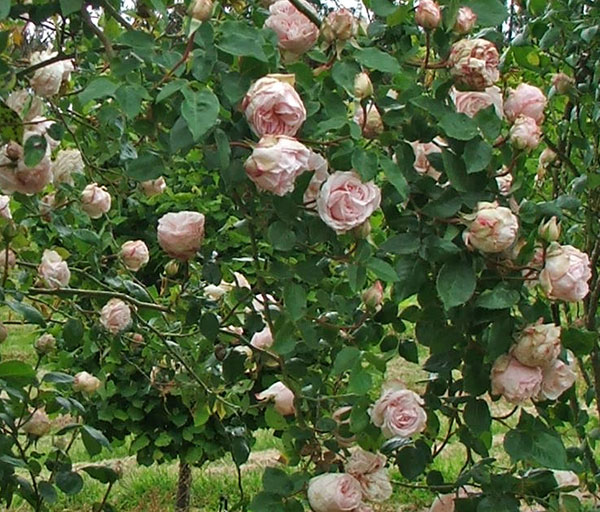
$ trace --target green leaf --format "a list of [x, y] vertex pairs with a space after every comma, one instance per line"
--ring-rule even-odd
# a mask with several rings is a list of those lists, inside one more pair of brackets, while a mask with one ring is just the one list
[[[124, 44], [130, 46], [139, 51], [144, 52], [152, 52], [155, 44], [155, 39], [151, 34], [143, 31], [127, 30], [119, 37], [119, 41]], [[144, 56], [141, 52], [140, 55]]]
[[289, 251], [294, 247], [296, 240], [295, 233], [291, 230], [288, 227], [283, 221], [277, 221], [269, 226], [267, 233], [267, 238], [274, 249], [282, 251]]
[[397, 457], [398, 466], [403, 476], [410, 480], [416, 479], [425, 469], [430, 458], [430, 454], [429, 450], [423, 441], [417, 441], [414, 446], [406, 446], [399, 451]]
[[133, 119], [140, 113], [142, 101], [145, 99], [151, 99], [146, 89], [139, 85], [122, 85], [116, 90], [114, 94], [117, 101], [129, 119]]
[[98, 481], [105, 484], [114, 483], [118, 478], [118, 474], [111, 468], [107, 466], [99, 465], [88, 465], [81, 468], [93, 478]]
[[227, 135], [224, 131], [220, 129], [215, 129], [215, 140], [217, 144], [217, 152], [219, 160], [219, 168], [224, 171], [230, 167], [231, 159], [231, 148], [229, 139]]
[[102, 98], [113, 95], [119, 85], [104, 77], [100, 77], [90, 82], [87, 86], [78, 96], [81, 103], [85, 104], [92, 100]]
[[126, 161], [125, 170], [126, 174], [133, 179], [139, 181], [144, 181], [156, 179], [165, 173], [165, 164], [158, 154], [144, 149], [135, 159], [129, 159]]
[[387, 282], [393, 282], [398, 281], [398, 274], [390, 264], [385, 261], [378, 258], [371, 258], [367, 263], [367, 268], [372, 272], [380, 279]]
[[38, 492], [45, 502], [49, 504], [53, 504], [57, 501], [58, 497], [56, 490], [52, 484], [46, 481], [41, 481], [37, 483], [38, 488]]
[[572, 351], [577, 356], [584, 356], [590, 354], [597, 342], [598, 338], [598, 333], [583, 329], [573, 328], [563, 328], [561, 332], [561, 340], [564, 347]]
[[350, 265], [347, 270], [348, 274], [348, 280], [351, 290], [356, 293], [363, 288], [366, 282], [366, 278], [367, 276], [365, 267], [357, 265]]
[[347, 93], [352, 96], [354, 95], [354, 81], [356, 76], [360, 71], [360, 69], [354, 62], [337, 60], [332, 69], [332, 77], [337, 85], [346, 90]]
[[394, 254], [416, 254], [418, 251], [421, 243], [419, 238], [416, 234], [408, 233], [405, 233], [397, 235], [388, 238], [379, 248], [379, 250]]
[[390, 73], [394, 74], [400, 72], [401, 69], [398, 60], [391, 55], [376, 48], [371, 47], [362, 49], [357, 52], [355, 57], [357, 61], [365, 67], [386, 73]]
[[372, 379], [370, 374], [367, 370], [360, 368], [356, 368], [351, 374], [349, 379], [348, 392], [360, 395], [364, 395], [368, 393], [373, 386]]
[[264, 472], [262, 477], [263, 487], [265, 491], [283, 496], [290, 496], [294, 491], [294, 482], [284, 471], [278, 468], [267, 467]]
[[156, 96], [155, 103], [159, 103], [163, 101], [175, 93], [179, 91], [185, 87], [188, 83], [188, 81], [183, 79], [177, 79], [167, 83], [160, 91], [158, 95]]
[[398, 192], [403, 200], [407, 199], [409, 194], [409, 186], [407, 181], [398, 165], [388, 158], [381, 158], [380, 161], [385, 175], [387, 179], [394, 187]]
[[83, 479], [78, 473], [70, 471], [61, 471], [56, 474], [56, 483], [59, 489], [63, 492], [68, 495], [74, 495], [78, 493], [82, 490], [83, 486]]
[[397, 6], [388, 0], [371, 0], [371, 7], [376, 15], [382, 17], [386, 17], [392, 14], [397, 10]]
[[43, 375], [42, 381], [47, 382], [63, 384], [72, 384], [74, 377], [68, 374], [60, 372], [49, 372]]
[[306, 301], [307, 299], [306, 292], [301, 285], [294, 283], [288, 283], [284, 289], [284, 302], [287, 312], [293, 321], [295, 322], [303, 318], [306, 312]]
[[267, 62], [267, 58], [262, 47], [262, 43], [264, 39], [260, 31], [257, 29], [248, 25], [247, 23], [227, 20], [220, 25], [221, 35], [217, 47], [225, 52], [235, 56], [244, 56], [253, 57], [263, 62]]
[[466, 143], [463, 155], [463, 157], [466, 164], [466, 169], [468, 174], [479, 172], [487, 168], [492, 158], [492, 146], [478, 137]]
[[22, 302], [12, 301], [6, 301], [6, 304], [14, 311], [19, 314], [24, 318], [26, 322], [39, 325], [43, 327], [46, 325], [44, 318], [38, 310], [32, 306], [28, 304]]
[[466, 303], [472, 296], [475, 290], [476, 284], [476, 277], [470, 262], [462, 261], [455, 261], [444, 264], [438, 275], [436, 283], [436, 288], [439, 296], [447, 309]]
[[233, 438], [231, 444], [231, 451], [234, 462], [238, 465], [245, 463], [248, 459], [250, 453], [250, 449], [246, 439], [242, 437], [237, 436]]
[[475, 116], [474, 119], [482, 133], [488, 141], [495, 141], [500, 133], [502, 125], [502, 121], [498, 116], [494, 106], [490, 106], [486, 108], [479, 110]]
[[24, 147], [24, 160], [25, 166], [32, 168], [39, 164], [46, 154], [47, 144], [46, 138], [40, 135], [34, 135], [27, 138]]
[[34, 381], [36, 374], [34, 369], [30, 364], [16, 360], [8, 360], [0, 363], [0, 379], [10, 381], [14, 381], [17, 383], [25, 383]]
[[17, 112], [10, 108], [4, 103], [0, 101], [0, 138], [3, 143], [14, 141], [21, 143], [24, 131], [23, 123]]
[[60, 4], [62, 15], [66, 17], [75, 12], [80, 10], [83, 4], [83, 0], [60, 0]]
[[200, 331], [206, 338], [210, 340], [214, 340], [218, 334], [219, 328], [219, 320], [212, 312], [208, 312], [201, 316], [200, 325]]
[[96, 455], [100, 453], [103, 447], [109, 447], [110, 444], [106, 437], [98, 430], [88, 425], [83, 425], [81, 430], [82, 438], [85, 447], [89, 455], [92, 456]]
[[464, 415], [464, 419], [468, 427], [476, 434], [478, 434], [489, 431], [491, 424], [491, 416], [488, 405], [484, 400], [470, 399], [465, 406]]
[[504, 2], [501, 0], [464, 0], [461, 4], [469, 7], [474, 11], [477, 16], [477, 24], [482, 27], [497, 26], [502, 24], [508, 16], [508, 12]]
[[270, 405], [266, 408], [265, 413], [265, 421], [268, 427], [277, 430], [283, 430], [287, 428], [287, 422], [285, 418]]
[[337, 376], [350, 369], [359, 361], [361, 356], [361, 352], [358, 348], [354, 347], [344, 347], [338, 353], [335, 359], [332, 370], [332, 375]]
[[493, 309], [491, 310], [509, 308], [515, 305], [519, 300], [520, 296], [518, 291], [509, 289], [505, 284], [501, 283], [493, 289], [487, 289], [479, 296], [476, 302], [476, 306], [487, 309]]
[[183, 91], [185, 99], [181, 107], [181, 113], [195, 141], [196, 141], [217, 123], [220, 105], [217, 97], [208, 89], [197, 92], [185, 87]]
[[376, 154], [372, 152], [368, 152], [361, 148], [356, 148], [353, 153], [351, 160], [352, 166], [358, 173], [361, 177], [363, 181], [370, 181], [375, 177], [378, 171], [378, 159]]
[[4, 19], [9, 15], [11, 6], [11, 1], [9, 0], [0, 0], [0, 20]]
[[477, 136], [478, 132], [477, 125], [474, 120], [464, 114], [455, 112], [446, 112], [441, 117], [439, 121], [439, 126], [446, 134], [448, 136], [458, 140], [466, 141], [472, 139]]

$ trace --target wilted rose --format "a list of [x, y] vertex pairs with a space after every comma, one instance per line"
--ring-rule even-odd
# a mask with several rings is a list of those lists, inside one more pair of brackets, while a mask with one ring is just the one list
[[454, 44], [452, 47], [448, 62], [451, 69], [451, 74], [454, 78], [457, 86], [471, 90], [482, 91], [491, 86], [498, 81], [499, 77], [498, 64], [499, 66], [499, 55], [495, 45], [491, 42], [484, 39], [463, 39]]
[[61, 150], [58, 152], [52, 165], [53, 182], [56, 184], [61, 183], [66, 183], [73, 185], [73, 179], [72, 174], [77, 173], [82, 173], [84, 168], [84, 162], [81, 154], [78, 149], [70, 149], [68, 150]]
[[345, 465], [346, 472], [354, 477], [360, 483], [364, 498], [370, 501], [377, 502], [381, 502], [385, 501], [391, 497], [393, 490], [385, 467], [386, 461], [386, 457], [380, 454], [371, 453], [359, 448], [354, 451]]
[[24, 122], [28, 122], [35, 118], [42, 116], [44, 105], [42, 100], [25, 89], [20, 89], [11, 92], [6, 101], [6, 105], [20, 115]]
[[149, 180], [141, 182], [140, 186], [144, 194], [149, 197], [162, 194], [166, 189], [166, 183], [164, 177], [160, 176], [160, 177], [154, 180]]
[[[73, 64], [69, 59], [64, 59], [47, 65], [35, 71], [31, 80], [31, 85], [37, 95], [44, 97], [48, 97], [57, 94], [63, 81], [68, 81], [73, 70]], [[33, 53], [30, 58], [30, 64], [35, 65], [53, 58], [57, 56], [58, 52], [40, 51]]]
[[354, 511], [361, 505], [362, 497], [362, 492], [360, 484], [353, 476], [343, 473], [326, 473], [313, 478], [310, 480], [308, 488], [308, 500], [313, 511], [316, 512], [349, 512]]
[[541, 124], [544, 119], [544, 111], [547, 101], [543, 92], [537, 87], [522, 82], [516, 89], [511, 89], [508, 97], [504, 104], [504, 111], [508, 120], [513, 123], [521, 116], [532, 118], [537, 124]]
[[501, 252], [507, 249], [515, 242], [519, 227], [517, 218], [508, 208], [499, 206], [498, 203], [479, 202], [471, 223], [468, 229], [463, 232], [463, 239], [467, 247], [472, 247], [487, 253], [496, 253]]
[[262, 330], [255, 333], [252, 337], [250, 342], [253, 347], [264, 350], [271, 347], [273, 343], [273, 336], [269, 326], [265, 326]]
[[185, 211], [176, 213], [168, 213], [159, 218], [157, 231], [159, 244], [168, 255], [174, 258], [185, 261], [193, 258], [201, 246], [204, 236], [204, 228], [205, 218], [203, 214], [196, 212]]
[[68, 286], [71, 274], [67, 264], [60, 255], [55, 251], [46, 249], [43, 253], [41, 262], [38, 268], [38, 274], [44, 281], [49, 288], [62, 288]]
[[[278, 0], [269, 7], [270, 14], [264, 24], [264, 26], [273, 30], [277, 35], [279, 48], [296, 56], [301, 55], [310, 49], [317, 41], [319, 34], [318, 27], [296, 8], [292, 3], [287, 0]], [[311, 5], [305, 2], [307, 8], [314, 11]]]
[[98, 186], [97, 183], [91, 183], [85, 187], [81, 194], [81, 208], [93, 219], [99, 218], [110, 210], [111, 206], [111, 197], [110, 195], [104, 186]]
[[321, 28], [321, 32], [325, 41], [332, 42], [337, 40], [341, 41], [345, 41], [355, 36], [357, 29], [357, 23], [353, 14], [348, 10], [343, 8], [330, 12], [323, 22]]
[[513, 184], [514, 178], [512, 173], [507, 171], [503, 169], [503, 171], [495, 178], [499, 193], [504, 196], [509, 196]]
[[101, 385], [101, 381], [99, 379], [85, 371], [77, 373], [74, 377], [73, 384], [73, 390], [76, 392], [82, 392], [90, 394], [94, 393]]
[[274, 403], [274, 407], [277, 412], [283, 416], [295, 414], [294, 398], [294, 394], [286, 385], [279, 381], [278, 381], [265, 390], [255, 395], [257, 400], [261, 401], [268, 400], [272, 400]]
[[148, 263], [149, 259], [149, 250], [145, 243], [141, 240], [137, 240], [133, 241], [128, 241], [121, 245], [120, 256], [126, 268], [132, 271], [137, 271]]
[[560, 342], [561, 328], [552, 324], [544, 324], [540, 322], [529, 325], [523, 329], [516, 343], [511, 350], [511, 354], [522, 364], [528, 366], [546, 366], [550, 364], [559, 356], [561, 348]]
[[52, 424], [44, 409], [37, 409], [30, 415], [22, 425], [22, 430], [31, 436], [37, 437], [41, 437], [45, 435], [50, 431]]
[[553, 363], [543, 368], [543, 377], [540, 394], [538, 399], [544, 398], [550, 400], [556, 400], [566, 391], [571, 388], [577, 379], [576, 364], [576, 360], [572, 352], [568, 350], [566, 363], [560, 359], [555, 359]]
[[515, 404], [519, 404], [537, 396], [540, 391], [542, 382], [542, 369], [538, 367], [531, 367], [523, 365], [515, 358], [509, 355], [502, 355], [495, 361], [491, 372], [492, 394], [501, 395], [510, 402]]
[[424, 430], [426, 426], [427, 415], [423, 407], [423, 401], [415, 392], [405, 389], [400, 389], [395, 387], [383, 390], [382, 394], [369, 411], [371, 420], [375, 426], [380, 427], [383, 434], [386, 438], [391, 438], [396, 436], [409, 437]]
[[437, 28], [441, 21], [441, 11], [437, 2], [433, 0], [420, 0], [415, 10], [415, 23], [425, 29], [431, 30]]
[[503, 101], [501, 89], [496, 86], [491, 86], [482, 91], [460, 91], [453, 88], [451, 94], [457, 112], [463, 113], [472, 118], [481, 110], [493, 105], [496, 113], [499, 118], [503, 118]]
[[570, 245], [562, 246], [555, 242], [547, 248], [544, 267], [539, 276], [540, 283], [549, 298], [571, 302], [582, 300], [589, 292], [588, 282], [592, 276], [589, 256]]
[[477, 15], [469, 7], [463, 6], [459, 8], [453, 29], [457, 33], [461, 35], [465, 35], [471, 31], [475, 25], [477, 20]]
[[131, 311], [128, 305], [120, 299], [111, 298], [101, 310], [100, 317], [100, 322], [104, 328], [108, 330], [112, 334], [116, 334], [126, 329], [131, 323]]

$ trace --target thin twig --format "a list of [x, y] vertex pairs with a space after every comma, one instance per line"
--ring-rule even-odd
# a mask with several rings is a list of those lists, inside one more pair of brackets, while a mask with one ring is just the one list
[[133, 26], [123, 18], [119, 12], [108, 2], [105, 0], [100, 0], [100, 4], [101, 4], [105, 11], [125, 28], [128, 30], [134, 30]]
[[81, 14], [83, 19], [86, 24], [95, 35], [99, 38], [103, 45], [105, 49], [107, 55], [110, 60], [115, 56], [114, 50], [110, 41], [104, 33], [92, 20], [87, 10], [87, 5], [83, 4], [81, 8]]

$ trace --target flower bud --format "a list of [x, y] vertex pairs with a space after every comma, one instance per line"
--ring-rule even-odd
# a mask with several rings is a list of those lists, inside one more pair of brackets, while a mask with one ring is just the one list
[[372, 286], [363, 293], [362, 298], [363, 302], [367, 308], [372, 310], [380, 306], [383, 300], [384, 291], [381, 283], [378, 279]]
[[568, 93], [571, 88], [575, 85], [575, 80], [564, 73], [563, 72], [552, 75], [552, 84], [556, 90], [560, 94], [564, 94]]
[[114, 335], [126, 329], [131, 323], [131, 310], [127, 304], [121, 300], [116, 298], [111, 298], [101, 310], [100, 317], [100, 322], [104, 328]]
[[48, 333], [45, 333], [36, 340], [35, 344], [35, 348], [38, 353], [42, 355], [46, 355], [54, 351], [56, 347], [56, 340], [54, 336]]
[[144, 338], [142, 334], [138, 333], [131, 333], [130, 339], [133, 345], [140, 345], [144, 343]]
[[0, 323], [0, 343], [2, 343], [6, 340], [8, 336], [8, 332], [5, 325], [1, 322]]
[[172, 277], [176, 275], [179, 271], [179, 265], [178, 261], [174, 260], [170, 260], [165, 266], [165, 272], [167, 276]]
[[353, 14], [348, 9], [338, 9], [340, 10], [333, 11], [327, 16], [322, 25], [321, 30], [324, 39], [329, 42], [338, 41], [345, 41], [356, 35], [357, 29], [357, 23]]
[[111, 197], [104, 186], [98, 186], [95, 182], [85, 187], [81, 195], [81, 201], [82, 209], [93, 219], [99, 218], [110, 210], [111, 204]]
[[515, 149], [529, 151], [534, 149], [539, 145], [541, 136], [541, 131], [537, 123], [533, 118], [521, 115], [516, 120], [510, 130], [509, 135], [511, 144]]
[[76, 392], [83, 392], [88, 394], [92, 394], [100, 387], [101, 381], [87, 372], [83, 371], [76, 374], [73, 381], [73, 390]]
[[139, 269], [147, 264], [149, 260], [149, 253], [148, 248], [142, 240], [136, 240], [134, 241], [127, 241], [121, 246], [120, 255], [126, 268], [134, 272], [138, 271]]
[[540, 237], [544, 240], [548, 242], [554, 242], [558, 241], [561, 233], [561, 229], [560, 225], [557, 221], [556, 216], [553, 216], [549, 221], [541, 223], [538, 229], [538, 233]]
[[459, 8], [456, 20], [453, 29], [457, 34], [463, 35], [469, 33], [473, 28], [477, 20], [477, 15], [468, 7], [464, 6]]
[[425, 29], [431, 30], [437, 28], [441, 21], [441, 11], [438, 3], [432, 0], [420, 0], [415, 12], [415, 23]]
[[190, 11], [190, 16], [194, 19], [200, 21], [205, 21], [209, 20], [212, 16], [213, 8], [213, 4], [212, 0], [195, 0], [192, 5]]
[[356, 98], [360, 99], [364, 99], [369, 97], [373, 95], [373, 86], [368, 74], [364, 72], [360, 72], [362, 73], [357, 74], [354, 81], [354, 94]]
[[39, 409], [34, 411], [24, 424], [22, 425], [23, 431], [31, 436], [36, 437], [42, 437], [50, 431], [51, 427], [51, 422], [44, 409]]
[[[365, 138], [374, 139], [384, 131], [384, 125], [380, 114], [375, 104], [371, 103], [363, 108], [359, 104], [354, 116], [354, 120], [360, 127]], [[366, 121], [365, 118], [365, 110], [366, 112]]]

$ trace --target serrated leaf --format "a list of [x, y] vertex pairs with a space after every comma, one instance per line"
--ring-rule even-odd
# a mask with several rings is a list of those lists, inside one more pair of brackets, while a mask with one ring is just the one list
[[197, 92], [185, 87], [183, 91], [185, 99], [181, 107], [181, 113], [195, 141], [196, 141], [216, 124], [218, 117], [220, 107], [218, 98], [208, 89]]
[[436, 288], [439, 296], [447, 309], [466, 303], [472, 296], [475, 290], [476, 284], [476, 277], [471, 264], [465, 261], [456, 261], [444, 264], [438, 275], [436, 283]]

